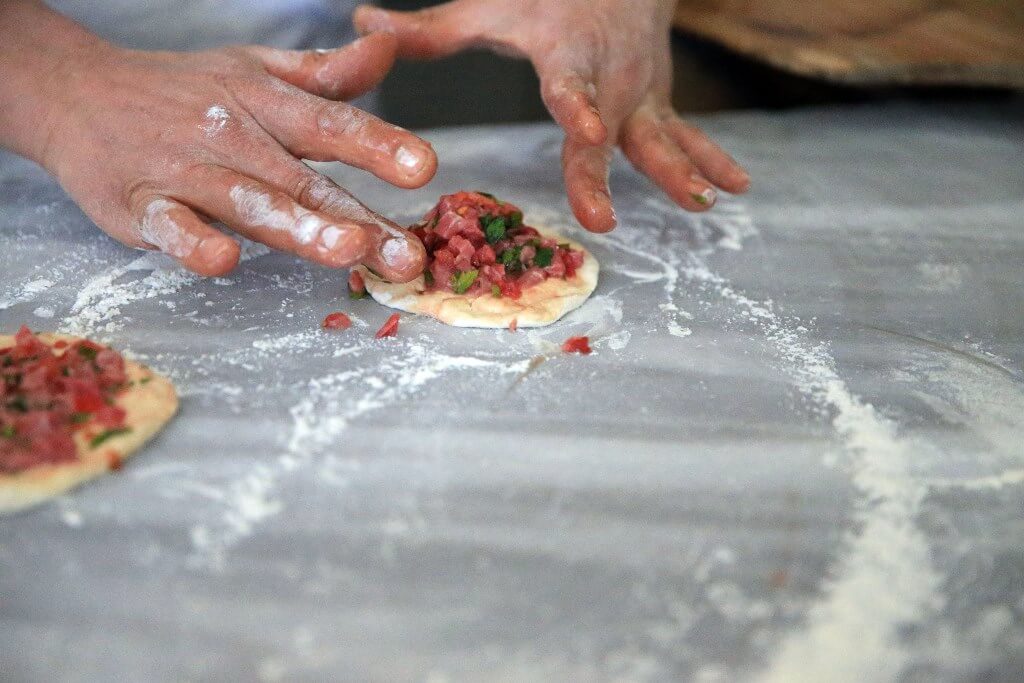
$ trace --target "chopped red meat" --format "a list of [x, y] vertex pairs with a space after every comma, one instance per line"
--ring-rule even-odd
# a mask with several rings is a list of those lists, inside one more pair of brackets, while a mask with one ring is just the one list
[[424, 243], [428, 256], [425, 277], [428, 291], [448, 291], [473, 295], [493, 294], [495, 285], [500, 296], [518, 299], [524, 290], [551, 278], [566, 279], [575, 277], [584, 260], [582, 251], [543, 236], [534, 228], [524, 224], [522, 211], [517, 207], [485, 193], [464, 191], [443, 196], [421, 221], [409, 228]]
[[339, 312], [334, 312], [327, 315], [323, 321], [322, 326], [324, 329], [337, 330], [345, 330], [351, 328], [351, 319], [345, 313]]
[[348, 280], [348, 285], [350, 297], [355, 298], [360, 298], [365, 295], [366, 292], [364, 279], [362, 275], [359, 271], [353, 269], [350, 272]]
[[589, 345], [589, 338], [586, 336], [578, 336], [574, 337], [571, 337], [564, 342], [562, 346], [562, 351], [566, 353], [571, 353], [590, 354], [592, 350]]
[[15, 473], [40, 465], [74, 461], [77, 457], [73, 435], [87, 423], [94, 423], [106, 430], [124, 430], [125, 411], [114, 403], [115, 397], [127, 387], [127, 374], [124, 359], [116, 352], [89, 341], [55, 342], [52, 348], [40, 340], [25, 326], [15, 335], [15, 346], [0, 350], [0, 473]]
[[391, 315], [380, 329], [376, 333], [375, 338], [379, 339], [387, 337], [395, 337], [398, 331], [400, 316], [396, 313]]

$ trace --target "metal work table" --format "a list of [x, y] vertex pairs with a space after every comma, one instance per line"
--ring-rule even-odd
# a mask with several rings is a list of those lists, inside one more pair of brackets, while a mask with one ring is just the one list
[[[674, 209], [619, 159], [612, 177], [621, 226], [608, 236], [581, 236], [603, 264], [600, 287], [587, 305], [554, 326], [533, 332], [464, 330], [405, 315], [398, 339], [377, 341], [371, 335], [390, 312], [369, 300], [348, 302], [342, 274], [249, 244], [241, 268], [222, 280], [193, 278], [156, 255], [128, 250], [99, 233], [41, 170], [12, 156], [0, 156], [0, 329], [60, 329], [105, 341], [174, 378], [182, 395], [181, 412], [162, 435], [121, 470], [36, 510], [0, 520], [0, 680], [11, 681], [351, 680], [356, 681], [716, 681], [1021, 680], [1024, 667], [1024, 108], [900, 106], [710, 116], [699, 123], [753, 171], [754, 190], [697, 216]], [[373, 206], [404, 222], [416, 218], [440, 194], [462, 188], [488, 189], [525, 208], [528, 221], [571, 226], [559, 178], [559, 133], [550, 125], [427, 131], [442, 160], [438, 178], [422, 191], [397, 191], [353, 169], [322, 167]], [[318, 324], [332, 310], [347, 310], [357, 323], [345, 333], [323, 333]], [[590, 334], [594, 355], [563, 355], [555, 345], [576, 334]]]

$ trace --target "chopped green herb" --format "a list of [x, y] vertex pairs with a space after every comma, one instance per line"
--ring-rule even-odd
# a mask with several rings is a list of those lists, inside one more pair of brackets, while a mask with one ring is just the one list
[[74, 424], [81, 424], [86, 422], [90, 420], [92, 416], [91, 412], [76, 412], [71, 414], [70, 421]]
[[131, 429], [127, 427], [122, 427], [120, 428], [114, 428], [106, 430], [93, 438], [90, 442], [90, 448], [96, 448], [108, 440], [113, 437], [131, 432]]
[[61, 369], [61, 374], [66, 377], [71, 375], [70, 367], [66, 366]]
[[95, 360], [98, 353], [97, 349], [84, 345], [79, 345], [77, 348], [78, 354], [88, 360]]
[[452, 289], [457, 294], [463, 294], [471, 287], [478, 277], [478, 272], [476, 269], [462, 272], [458, 272], [452, 276]]
[[514, 229], [523, 226], [523, 213], [520, 211], [514, 211], [509, 217], [510, 229]]
[[533, 262], [535, 266], [543, 268], [551, 265], [553, 259], [554, 251], [552, 248], [542, 247], [536, 250], [536, 254]]
[[16, 388], [20, 383], [22, 377], [21, 373], [14, 373], [12, 374], [4, 375], [4, 382], [7, 388]]
[[500, 256], [501, 263], [507, 267], [519, 261], [522, 248], [518, 246], [504, 250]]
[[350, 288], [349, 291], [349, 298], [355, 300], [365, 298], [367, 294], [365, 290], [360, 292], [355, 291]]
[[487, 197], [493, 200], [497, 201], [496, 197], [492, 194], [487, 192], [477, 190], [476, 193], [477, 194]]
[[0, 427], [0, 437], [9, 438], [13, 438], [16, 434], [16, 428], [12, 425], [5, 425], [2, 427]]
[[492, 284], [491, 289], [492, 295], [496, 298], [500, 298], [502, 296], [500, 287], [496, 284]]
[[430, 270], [425, 270], [423, 274], [425, 283], [428, 286], [432, 286], [434, 283], [434, 276]]
[[691, 198], [698, 203], [702, 205], [706, 205], [708, 203], [708, 199], [704, 196], [700, 194], [695, 193], [691, 193]]
[[153, 379], [152, 376], [147, 376], [139, 380], [139, 384], [142, 385], [149, 383]]
[[506, 232], [506, 220], [502, 217], [498, 217], [490, 220], [486, 225], [485, 230], [486, 241], [490, 244], [495, 244], [505, 236]]
[[20, 412], [28, 412], [29, 406], [24, 396], [18, 396], [7, 403], [7, 409], [14, 410]]
[[558, 246], [560, 248], [568, 251], [572, 249], [571, 244], [567, 243], [559, 243]]

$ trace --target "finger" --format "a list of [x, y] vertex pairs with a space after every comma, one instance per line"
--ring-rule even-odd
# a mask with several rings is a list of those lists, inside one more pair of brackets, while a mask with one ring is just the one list
[[342, 47], [331, 50], [298, 51], [256, 47], [246, 48], [262, 62], [269, 73], [309, 93], [332, 100], [350, 100], [371, 90], [381, 82], [390, 70], [396, 57], [397, 43], [393, 35], [385, 33], [373, 33]]
[[387, 280], [394, 282], [408, 282], [422, 273], [426, 264], [426, 251], [421, 241], [413, 234], [368, 208], [349, 192], [329, 179], [302, 164], [297, 164], [303, 170], [289, 171], [283, 175], [296, 174], [291, 183], [293, 189], [288, 193], [303, 205], [338, 220], [356, 223], [365, 227], [369, 245], [362, 262]]
[[563, 172], [569, 202], [575, 216], [583, 227], [593, 232], [607, 232], [615, 228], [616, 218], [608, 185], [608, 177], [611, 149], [606, 145], [588, 145], [568, 136], [563, 146], [562, 157]]
[[635, 167], [649, 177], [680, 206], [692, 211], [702, 211], [711, 208], [717, 199], [717, 193], [679, 146], [662, 131], [657, 118], [637, 112], [623, 126], [620, 144], [625, 154]]
[[750, 188], [750, 176], [741, 165], [697, 128], [673, 115], [663, 126], [671, 138], [690, 158], [706, 178], [719, 187], [733, 193], [742, 193]]
[[185, 267], [203, 276], [219, 276], [229, 272], [237, 265], [241, 249], [236, 242], [204, 222], [188, 207], [165, 197], [151, 197], [142, 208], [137, 234], [144, 246], [154, 248], [174, 258]]
[[293, 253], [303, 258], [332, 267], [347, 267], [362, 260], [369, 246], [366, 227], [354, 221], [342, 220], [306, 208], [284, 193], [259, 181], [223, 167], [205, 166], [193, 171], [186, 198], [190, 205], [222, 222], [239, 234], [275, 249]]
[[370, 172], [381, 179], [403, 188], [420, 187], [432, 178], [437, 169], [437, 158], [429, 143], [402, 128], [390, 124], [347, 103], [327, 101], [281, 82], [280, 88], [264, 89], [252, 98], [250, 109], [264, 128], [290, 152], [297, 157], [320, 161], [338, 161]]
[[448, 56], [469, 46], [473, 39], [465, 13], [458, 11], [463, 3], [456, 1], [417, 11], [405, 12], [385, 10], [368, 5], [358, 7], [353, 16], [353, 22], [358, 32], [363, 35], [373, 32], [385, 32], [395, 34], [398, 44], [398, 57], [417, 59], [430, 59]]
[[538, 68], [538, 72], [541, 76], [541, 96], [548, 110], [557, 123], [564, 129], [566, 133], [592, 145], [601, 145], [607, 140], [607, 130], [595, 105], [596, 89], [593, 83], [588, 81], [580, 74], [574, 71], [559, 71], [551, 75], [546, 74], [543, 69]]

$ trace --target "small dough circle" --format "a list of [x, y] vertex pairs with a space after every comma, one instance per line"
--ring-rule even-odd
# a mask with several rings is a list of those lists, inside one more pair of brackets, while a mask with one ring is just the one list
[[384, 305], [398, 310], [432, 317], [446, 324], [459, 327], [506, 329], [515, 319], [517, 327], [540, 327], [553, 323], [581, 305], [596, 289], [599, 273], [599, 265], [595, 257], [580, 243], [563, 237], [547, 229], [533, 226], [542, 235], [570, 244], [573, 249], [584, 251], [584, 262], [573, 277], [568, 279], [550, 278], [539, 284], [524, 290], [520, 298], [495, 297], [489, 294], [463, 295], [445, 291], [426, 292], [423, 275], [408, 283], [391, 283], [376, 276], [363, 266], [356, 266], [355, 270], [363, 276], [367, 290], [374, 300]]
[[[138, 363], [125, 359], [125, 367], [128, 380], [132, 385], [116, 397], [115, 403], [126, 412], [124, 424], [132, 430], [124, 434], [112, 436], [97, 448], [91, 448], [86, 429], [79, 429], [73, 436], [79, 458], [73, 462], [39, 465], [18, 473], [10, 474], [0, 473], [0, 515], [25, 509], [54, 498], [81, 484], [116, 468], [161, 430], [176, 412], [178, 405], [177, 393], [170, 381]], [[51, 348], [56, 341], [77, 342], [82, 338], [58, 334], [41, 333], [36, 336]], [[14, 345], [14, 337], [0, 334], [0, 349]]]

